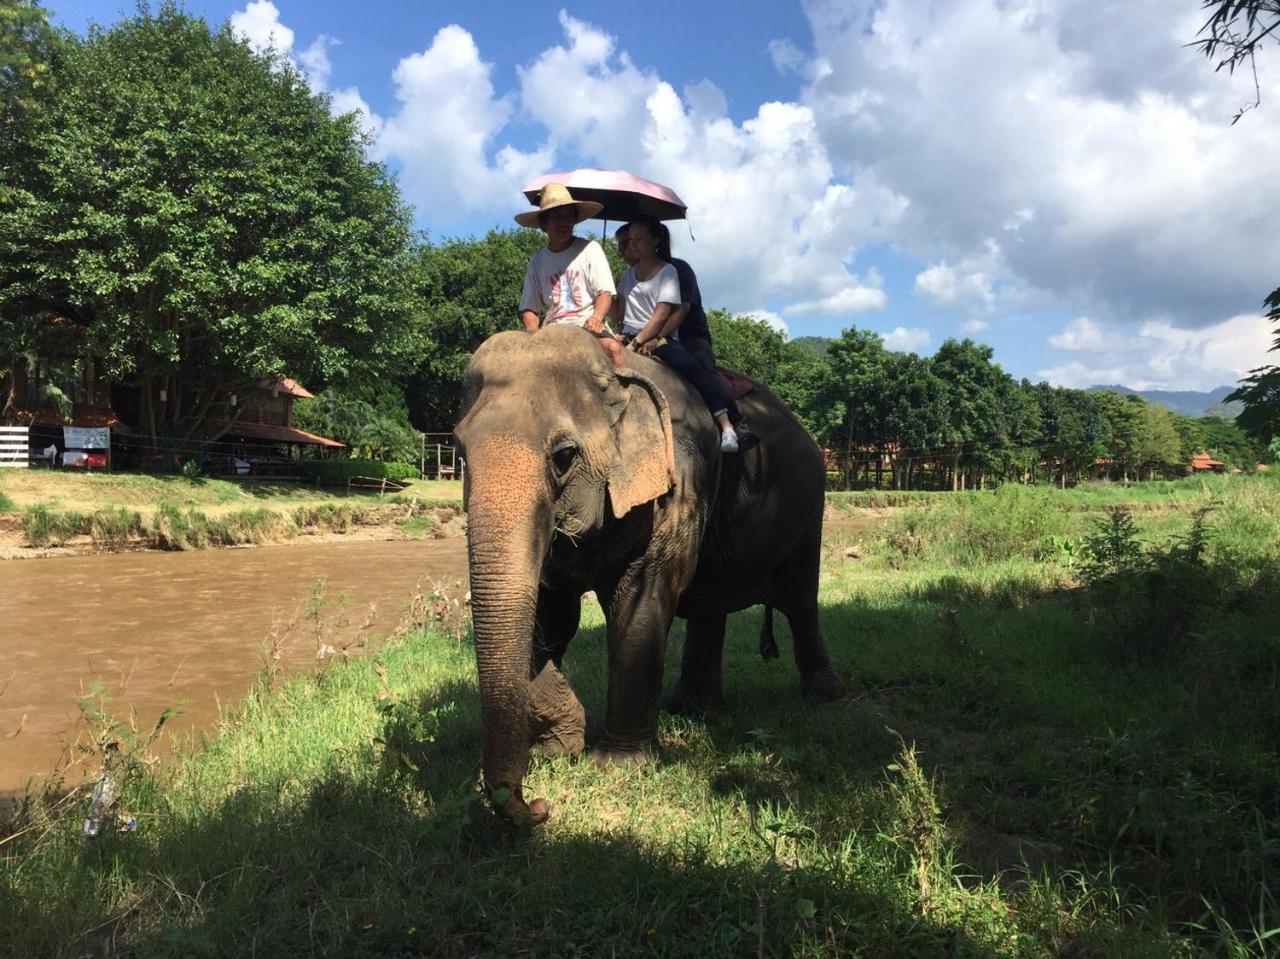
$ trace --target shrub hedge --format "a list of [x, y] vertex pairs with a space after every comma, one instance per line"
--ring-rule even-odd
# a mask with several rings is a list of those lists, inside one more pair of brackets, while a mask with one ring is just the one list
[[321, 485], [345, 485], [349, 479], [356, 477], [385, 478], [392, 481], [401, 482], [418, 478], [420, 474], [417, 466], [413, 464], [363, 459], [330, 459], [326, 460], [303, 461], [304, 477], [308, 480], [317, 482]]

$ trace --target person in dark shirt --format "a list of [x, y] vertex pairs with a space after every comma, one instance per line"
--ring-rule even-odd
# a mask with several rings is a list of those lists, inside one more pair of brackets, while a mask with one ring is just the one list
[[711, 372], [718, 374], [707, 317], [704, 309], [696, 275], [686, 260], [672, 257], [670, 262], [676, 269], [681, 288], [681, 303], [667, 328], [668, 332], [678, 329], [679, 339], [688, 351], [693, 354], [702, 366]]

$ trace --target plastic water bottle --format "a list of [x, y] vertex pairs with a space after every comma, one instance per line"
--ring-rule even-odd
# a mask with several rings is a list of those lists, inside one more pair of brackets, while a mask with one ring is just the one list
[[109, 771], [105, 771], [95, 786], [92, 795], [88, 814], [83, 823], [82, 832], [85, 837], [95, 837], [99, 835], [103, 823], [117, 797], [118, 789], [115, 779]]

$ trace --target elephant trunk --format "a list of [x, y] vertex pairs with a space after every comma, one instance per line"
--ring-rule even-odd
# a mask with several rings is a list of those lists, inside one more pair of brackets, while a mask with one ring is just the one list
[[469, 450], [468, 532], [471, 599], [482, 716], [484, 785], [497, 811], [512, 819], [539, 822], [547, 817], [545, 800], [524, 801], [521, 784], [528, 762], [531, 650], [539, 581], [551, 534], [551, 510], [542, 461], [529, 450], [491, 442], [488, 450]]

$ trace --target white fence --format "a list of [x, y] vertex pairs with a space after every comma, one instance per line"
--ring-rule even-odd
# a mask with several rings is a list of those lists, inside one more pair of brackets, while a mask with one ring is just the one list
[[0, 468], [9, 467], [27, 467], [29, 463], [29, 427], [23, 426], [0, 426]]

